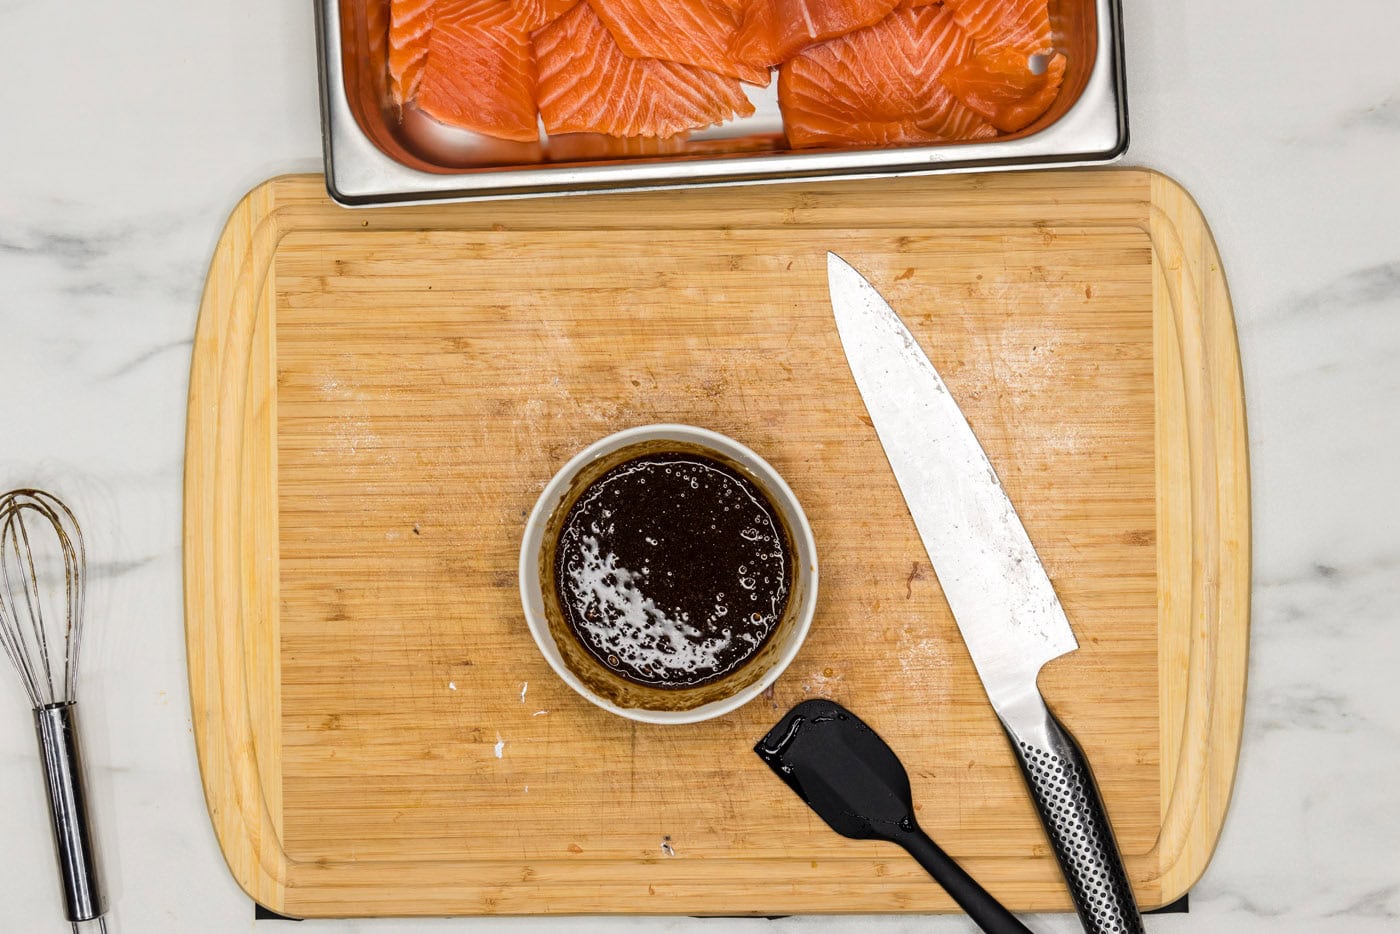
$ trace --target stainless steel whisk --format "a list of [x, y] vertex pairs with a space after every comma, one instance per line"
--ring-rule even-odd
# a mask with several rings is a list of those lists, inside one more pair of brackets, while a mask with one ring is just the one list
[[91, 824], [76, 719], [76, 684], [83, 617], [85, 554], [81, 531], [72, 510], [51, 494], [23, 488], [0, 496], [0, 645], [17, 670], [33, 710], [48, 795], [51, 821], [68, 919], [76, 932], [82, 922], [97, 921], [97, 928], [105, 933], [105, 904]]

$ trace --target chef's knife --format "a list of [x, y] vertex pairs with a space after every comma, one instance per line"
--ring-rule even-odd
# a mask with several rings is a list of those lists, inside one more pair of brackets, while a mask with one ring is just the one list
[[827, 254], [830, 296], [838, 329], [850, 368], [984, 688], [1007, 734], [1086, 931], [1096, 934], [1130, 934], [1144, 929], [1106, 813], [1085, 756], [1076, 741], [1046, 707], [1036, 682], [1042, 665], [1079, 647], [1052, 585], [1000, 480], [949, 390], [908, 329], [872, 285], [836, 254]]

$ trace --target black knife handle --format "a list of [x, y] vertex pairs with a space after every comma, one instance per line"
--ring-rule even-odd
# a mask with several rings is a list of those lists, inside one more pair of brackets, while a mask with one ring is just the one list
[[912, 829], [900, 833], [896, 839], [943, 888], [986, 934], [1034, 934], [1026, 927], [919, 828], [913, 824]]
[[1051, 842], [1085, 931], [1091, 934], [1142, 934], [1144, 927], [1108, 817], [1088, 763], [1078, 743], [1046, 707], [1037, 692], [1033, 700], [1020, 705], [1028, 709], [1012, 723], [1006, 715], [1001, 718], [1018, 759], [1042, 823]]

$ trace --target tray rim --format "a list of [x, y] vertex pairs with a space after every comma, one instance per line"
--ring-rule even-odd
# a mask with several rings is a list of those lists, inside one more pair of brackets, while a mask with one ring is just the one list
[[[205, 797], [220, 847], [236, 881], [253, 900], [278, 912], [320, 917], [363, 915], [366, 911], [306, 910], [287, 900], [297, 881], [280, 843], [279, 728], [259, 734], [258, 722], [281, 722], [249, 689], [249, 678], [277, 679], [277, 659], [248, 659], [241, 627], [268, 624], [276, 609], [276, 591], [260, 590], [255, 606], [243, 608], [236, 599], [270, 533], [275, 543], [275, 510], [259, 510], [239, 495], [242, 472], [261, 463], [275, 464], [275, 402], [255, 391], [254, 368], [269, 364], [252, 352], [255, 340], [271, 347], [276, 335], [258, 320], [269, 320], [272, 296], [260, 289], [282, 237], [332, 208], [333, 228], [418, 229], [432, 221], [440, 228], [476, 229], [491, 226], [490, 211], [456, 211], [442, 206], [339, 212], [325, 196], [321, 176], [278, 176], [254, 188], [235, 207], [219, 239], [202, 299], [191, 368], [184, 501], [184, 555], [187, 650], [195, 740]], [[1216, 530], [1207, 543], [1192, 535], [1187, 564], [1190, 598], [1174, 612], [1184, 615], [1188, 663], [1210, 677], [1188, 679], [1204, 709], [1204, 721], [1163, 750], [1163, 833], [1154, 849], [1157, 874], [1133, 881], [1155, 887], [1146, 907], [1172, 903], [1199, 879], [1217, 846], [1232, 791], [1242, 732], [1249, 626], [1250, 572], [1249, 478], [1243, 389], [1235, 327], [1222, 265], [1204, 217], [1186, 190], [1162, 174], [1142, 168], [891, 180], [882, 184], [978, 191], [996, 185], [1015, 187], [1107, 176], [1142, 187], [1145, 232], [1153, 243], [1154, 314], [1165, 315], [1173, 327], [1153, 329], [1184, 362], [1181, 389], [1209, 414], [1204, 430], [1181, 438], [1189, 450], [1189, 475], [1173, 481], [1158, 470], [1159, 536], [1163, 497], [1187, 497], [1192, 523]], [[540, 898], [534, 903], [483, 898], [476, 914], [648, 913], [735, 914], [712, 895], [665, 898], [631, 908], [602, 907], [578, 892], [571, 899]], [[802, 210], [868, 182], [770, 189]], [[521, 879], [521, 869], [579, 866], [580, 860], [472, 861], [490, 877]], [[927, 905], [901, 905], [895, 878], [886, 892], [871, 886], [890, 911], [928, 911]], [[1052, 893], [1023, 910], [1064, 910], [1069, 898]], [[398, 914], [444, 914], [444, 909], [426, 898]], [[593, 199], [616, 223], [626, 198]], [[794, 911], [787, 903], [777, 908], [745, 907], [738, 913], [759, 915]], [[819, 907], [811, 914], [874, 910], [868, 902], [854, 907]], [[519, 215], [541, 206], [499, 204], [493, 210]], [[1181, 575], [1183, 567], [1164, 567], [1161, 547], [1158, 572]], [[1203, 476], [1216, 480], [1211, 490], [1199, 489]], [[1163, 420], [1158, 417], [1158, 449], [1162, 450]], [[1169, 736], [1165, 708], [1161, 740]], [[666, 198], [652, 192], [627, 198]], [[225, 409], [242, 417], [219, 419]]]

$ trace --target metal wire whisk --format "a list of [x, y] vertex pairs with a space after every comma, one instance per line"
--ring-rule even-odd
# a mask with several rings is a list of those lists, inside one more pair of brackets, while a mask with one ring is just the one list
[[76, 684], [81, 638], [86, 560], [81, 530], [72, 511], [52, 494], [23, 488], [0, 496], [0, 645], [16, 669], [31, 704], [44, 768], [51, 821], [64, 894], [66, 916], [76, 933], [83, 922], [95, 921], [97, 929], [105, 932], [105, 902], [90, 819], [76, 717]]

